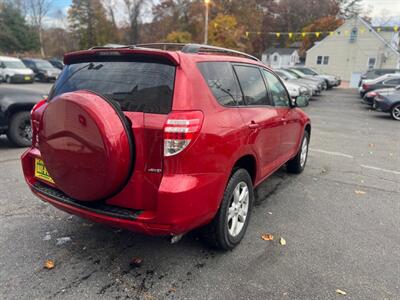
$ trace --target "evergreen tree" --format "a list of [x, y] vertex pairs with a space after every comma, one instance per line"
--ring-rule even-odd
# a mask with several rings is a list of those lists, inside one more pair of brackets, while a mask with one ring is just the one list
[[113, 36], [113, 27], [111, 22], [107, 18], [105, 9], [100, 1], [101, 0], [73, 0], [71, 7], [68, 12], [69, 25], [74, 37], [78, 39], [80, 48], [85, 49], [95, 46], [102, 45], [112, 42]]
[[20, 10], [15, 6], [11, 3], [7, 2], [0, 6], [0, 51], [7, 52], [15, 52], [34, 51], [38, 50], [39, 46], [39, 41], [37, 33], [29, 26], [27, 24], [25, 19], [22, 15]]

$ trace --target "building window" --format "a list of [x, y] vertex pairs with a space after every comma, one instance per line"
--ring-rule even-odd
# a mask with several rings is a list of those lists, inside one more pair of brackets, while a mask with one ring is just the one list
[[320, 65], [322, 64], [327, 65], [329, 64], [329, 56], [317, 56], [317, 64]]
[[369, 57], [368, 60], [368, 69], [374, 69], [376, 65], [376, 57]]
[[358, 29], [355, 27], [354, 27], [351, 32], [349, 41], [351, 42], [349, 43], [354, 43], [356, 41], [358, 33]]
[[276, 62], [278, 61], [278, 56], [276, 55], [273, 56], [273, 61]]

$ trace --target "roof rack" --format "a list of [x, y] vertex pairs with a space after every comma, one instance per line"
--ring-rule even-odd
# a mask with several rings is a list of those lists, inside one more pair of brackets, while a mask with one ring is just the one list
[[194, 44], [172, 43], [149, 43], [147, 44], [141, 44], [135, 45], [135, 47], [144, 48], [154, 48], [158, 49], [167, 50], [173, 48], [176, 50], [180, 50], [185, 53], [217, 53], [235, 56], [240, 56], [257, 61], [261, 61], [257, 58], [249, 54], [242, 52], [225, 48], [213, 46], [202, 44]]
[[146, 44], [129, 45], [111, 44], [107, 44], [103, 46], [97, 46], [90, 48], [90, 50], [113, 49], [120, 49], [127, 48], [131, 49], [140, 48], [146, 48], [168, 50], [180, 50], [185, 53], [192, 53], [196, 54], [203, 53], [211, 53], [245, 57], [246, 58], [257, 61], [261, 61], [258, 58], [249, 54], [242, 52], [225, 48], [213, 46], [202, 44], [195, 44], [173, 43], [148, 43]]

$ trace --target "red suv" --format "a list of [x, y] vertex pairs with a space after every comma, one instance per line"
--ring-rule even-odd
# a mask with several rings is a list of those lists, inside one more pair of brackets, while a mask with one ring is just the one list
[[190, 44], [176, 51], [154, 49], [155, 45], [114, 48], [98, 48], [67, 54], [64, 59], [65, 67], [52, 89], [48, 98], [37, 104], [31, 112], [33, 135], [32, 147], [22, 155], [22, 166], [27, 183], [35, 195], [58, 208], [90, 220], [147, 234], [178, 236], [203, 225], [204, 236], [215, 246], [230, 250], [241, 241], [248, 225], [254, 200], [253, 189], [285, 163], [289, 172], [300, 173], [306, 164], [311, 129], [309, 117], [298, 108], [278, 77], [257, 59], [247, 54], [221, 48]]

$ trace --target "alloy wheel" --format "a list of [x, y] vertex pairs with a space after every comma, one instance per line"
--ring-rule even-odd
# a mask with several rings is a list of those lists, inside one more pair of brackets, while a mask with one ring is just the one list
[[238, 236], [241, 232], [245, 224], [246, 219], [248, 214], [249, 206], [249, 189], [247, 184], [243, 181], [238, 183], [233, 192], [228, 210], [227, 217], [227, 221], [228, 231], [231, 236], [234, 237]]
[[32, 129], [29, 118], [27, 119], [22, 122], [21, 123], [18, 128], [18, 135], [25, 140], [30, 141], [32, 140]]
[[393, 107], [392, 112], [392, 117], [397, 120], [400, 121], [400, 105], [396, 105], [398, 106]]
[[301, 148], [300, 161], [300, 162], [301, 167], [305, 167], [303, 166], [305, 165], [308, 153], [308, 139], [306, 136], [303, 140]]

